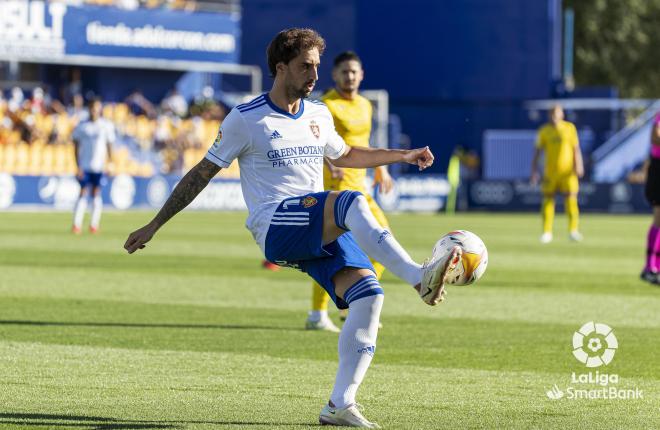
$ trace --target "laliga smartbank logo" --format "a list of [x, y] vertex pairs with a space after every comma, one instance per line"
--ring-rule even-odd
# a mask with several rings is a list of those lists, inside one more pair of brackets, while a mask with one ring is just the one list
[[[594, 372], [590, 371], [586, 373], [578, 372], [572, 372], [570, 380], [571, 384], [562, 390], [558, 385], [554, 384], [552, 388], [546, 392], [547, 397], [554, 400], [565, 399], [619, 399], [626, 400], [643, 398], [643, 392], [636, 387], [632, 388], [619, 388], [619, 374], [608, 373], [597, 370]], [[573, 334], [572, 347], [574, 356], [577, 360], [588, 368], [596, 368], [609, 365], [612, 361], [619, 345], [613, 329], [606, 324], [592, 322], [585, 324]]]
[[599, 367], [603, 365], [607, 365], [611, 362], [618, 347], [618, 343], [611, 327], [605, 324], [588, 322], [573, 334], [573, 354], [576, 359], [590, 368]]

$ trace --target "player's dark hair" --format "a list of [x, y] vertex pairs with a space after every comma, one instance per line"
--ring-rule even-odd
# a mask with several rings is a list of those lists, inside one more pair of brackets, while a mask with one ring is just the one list
[[97, 102], [101, 104], [102, 104], [102, 100], [101, 97], [96, 96], [92, 96], [88, 98], [87, 103], [87, 107], [90, 108]]
[[344, 51], [335, 57], [333, 64], [333, 67], [336, 67], [346, 61], [356, 61], [362, 65], [362, 62], [359, 56], [353, 51]]
[[325, 49], [325, 40], [315, 30], [304, 28], [289, 28], [278, 33], [268, 46], [267, 51], [267, 57], [268, 65], [271, 77], [275, 77], [277, 64], [281, 62], [287, 64], [294, 58], [298, 56], [302, 51], [317, 48], [321, 56]]

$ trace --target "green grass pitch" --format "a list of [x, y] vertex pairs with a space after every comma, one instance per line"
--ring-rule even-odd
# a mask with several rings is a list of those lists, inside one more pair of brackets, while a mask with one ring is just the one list
[[[151, 212], [106, 213], [99, 236], [68, 234], [69, 213], [0, 213], [0, 429], [210, 429], [214, 428], [277, 429], [318, 428], [317, 415], [330, 393], [336, 368], [337, 335], [302, 330], [311, 295], [307, 275], [288, 269], [273, 274], [260, 268], [260, 252], [243, 226], [244, 213], [182, 213], [165, 226], [147, 248], [130, 257], [121, 248], [128, 233], [149, 220]], [[582, 216], [583, 244], [568, 243], [565, 218], [557, 218], [554, 244], [538, 244], [540, 221], [537, 215], [461, 214], [451, 217], [436, 215], [390, 215], [394, 233], [415, 259], [423, 261], [440, 235], [458, 227], [479, 233], [489, 248], [491, 262], [484, 278], [475, 286], [450, 288], [447, 301], [436, 309], [424, 305], [411, 288], [387, 273], [383, 280], [386, 293], [377, 353], [358, 396], [367, 417], [390, 429], [534, 428], [629, 429], [660, 429], [660, 289], [638, 281], [650, 216]], [[572, 333], [589, 320], [613, 326], [620, 345], [611, 364], [596, 370], [619, 376], [618, 389], [641, 389], [645, 398], [636, 400], [547, 398], [546, 392], [553, 387], [597, 388], [571, 384], [571, 372], [585, 373], [589, 370], [572, 356]]]

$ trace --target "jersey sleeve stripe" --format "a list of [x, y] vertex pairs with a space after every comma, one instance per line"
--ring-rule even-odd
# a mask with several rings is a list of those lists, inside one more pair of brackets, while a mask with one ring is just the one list
[[242, 108], [237, 109], [242, 113], [255, 109], [264, 105], [268, 103], [265, 101], [262, 102], [248, 107]]
[[264, 99], [264, 96], [262, 95], [254, 99], [249, 102], [242, 104], [240, 104], [235, 107], [240, 108], [241, 108], [249, 106], [255, 103]]
[[[231, 163], [226, 161], [209, 151], [210, 152], [207, 152], [206, 158], [224, 168], [228, 167]], [[216, 160], [209, 158], [209, 156], [213, 157]], [[220, 161], [220, 163], [217, 162]]]

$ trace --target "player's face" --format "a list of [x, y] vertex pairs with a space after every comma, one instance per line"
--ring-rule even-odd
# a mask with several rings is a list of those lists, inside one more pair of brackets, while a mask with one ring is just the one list
[[550, 112], [550, 120], [553, 125], [557, 125], [558, 123], [564, 119], [564, 113], [561, 107], [554, 107]]
[[349, 60], [341, 63], [335, 67], [334, 67], [332, 76], [337, 88], [343, 92], [350, 93], [357, 91], [364, 77], [364, 73], [360, 62], [353, 60]]
[[94, 120], [100, 117], [102, 112], [102, 106], [100, 102], [96, 101], [96, 102], [92, 103], [90, 107], [90, 117]]
[[281, 64], [284, 74], [285, 84], [289, 97], [293, 99], [308, 97], [314, 88], [315, 84], [318, 79], [318, 67], [320, 63], [320, 56], [317, 48], [313, 48], [303, 52], [293, 59], [287, 65]]

